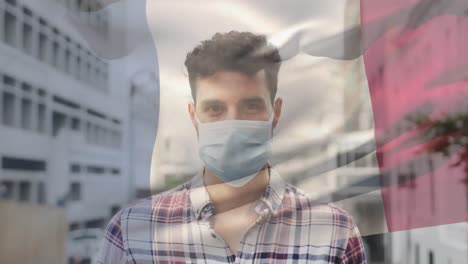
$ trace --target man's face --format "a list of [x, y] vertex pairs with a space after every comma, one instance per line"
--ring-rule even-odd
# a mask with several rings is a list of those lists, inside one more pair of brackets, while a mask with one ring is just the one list
[[273, 129], [277, 125], [281, 111], [282, 102], [281, 98], [276, 99], [274, 106], [272, 105], [266, 79], [265, 73], [262, 69], [256, 75], [250, 76], [234, 71], [220, 71], [209, 77], [198, 79], [196, 82], [196, 100], [195, 104], [189, 104], [189, 113], [192, 119], [193, 124], [197, 129], [197, 124], [194, 114], [201, 123], [227, 120], [250, 120], [267, 121], [274, 113], [273, 122]]

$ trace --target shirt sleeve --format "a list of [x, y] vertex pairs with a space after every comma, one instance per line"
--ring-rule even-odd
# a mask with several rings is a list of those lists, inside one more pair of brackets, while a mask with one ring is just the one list
[[122, 235], [121, 216], [121, 212], [119, 212], [111, 219], [107, 226], [103, 237], [101, 242], [97, 259], [96, 263], [101, 264], [120, 264], [127, 263], [123, 240]]
[[342, 264], [366, 264], [367, 262], [363, 241], [358, 228], [357, 226], [353, 224], [353, 229], [351, 230], [351, 234], [349, 238], [348, 239], [347, 244], [342, 260]]

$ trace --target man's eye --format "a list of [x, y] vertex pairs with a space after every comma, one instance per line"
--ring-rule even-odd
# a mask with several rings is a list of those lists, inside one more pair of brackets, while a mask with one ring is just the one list
[[256, 104], [249, 104], [247, 105], [248, 109], [257, 109], [260, 107]]
[[246, 106], [246, 110], [249, 111], [257, 111], [261, 110], [261, 106], [259, 104], [253, 103], [251, 104], [247, 104]]
[[205, 109], [206, 112], [213, 113], [217, 113], [222, 112], [223, 108], [222, 106], [218, 105], [210, 105], [212, 106], [207, 106]]

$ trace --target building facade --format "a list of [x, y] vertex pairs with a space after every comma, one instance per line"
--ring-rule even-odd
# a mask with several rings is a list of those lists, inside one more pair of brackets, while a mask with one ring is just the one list
[[[129, 201], [128, 150], [129, 88], [126, 81], [119, 77], [122, 66], [114, 65], [96, 56], [67, 18], [67, 13], [81, 6], [81, 1], [36, 0], [0, 0], [0, 149], [0, 192], [4, 199], [66, 207], [71, 228], [102, 226], [113, 213]], [[89, 22], [98, 33], [105, 34], [113, 17], [104, 11], [89, 16]]]

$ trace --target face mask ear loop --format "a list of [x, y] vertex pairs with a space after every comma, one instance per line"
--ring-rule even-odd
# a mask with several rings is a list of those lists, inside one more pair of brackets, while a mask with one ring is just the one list
[[194, 111], [193, 116], [194, 114], [194, 118], [198, 126], [200, 123], [201, 123], [197, 117], [196, 111], [195, 108], [196, 110], [195, 103], [196, 102], [192, 101]]
[[269, 122], [273, 122], [274, 118], [274, 111], [269, 118], [268, 120]]
[[273, 122], [275, 114], [275, 107], [274, 107], [276, 104], [276, 100], [273, 106], [273, 110], [271, 115], [268, 121], [271, 122]]
[[197, 117], [196, 112], [194, 112], [194, 118], [198, 126], [199, 125], [201, 124], [201, 123], [199, 119]]
[[197, 124], [197, 130], [196, 128], [197, 132], [197, 139], [199, 136], [199, 132], [198, 132], [200, 128], [200, 125], [201, 123], [197, 117], [195, 111], [194, 114], [194, 118]]
[[272, 127], [271, 132], [271, 136], [273, 139], [274, 133], [273, 122], [275, 114], [274, 111], [273, 111], [268, 121], [270, 123], [271, 123], [272, 126], [270, 127]]

